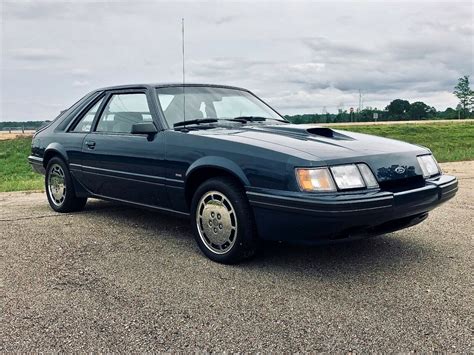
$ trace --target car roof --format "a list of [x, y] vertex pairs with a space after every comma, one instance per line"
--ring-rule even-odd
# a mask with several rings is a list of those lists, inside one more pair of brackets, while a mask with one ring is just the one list
[[[104, 87], [94, 90], [95, 91], [117, 90], [124, 89], [146, 88], [167, 87], [179, 86], [183, 86], [183, 83], [172, 82], [170, 83], [157, 83], [135, 84], [118, 85], [112, 86]], [[238, 90], [249, 91], [248, 89], [243, 88], [234, 86], [214, 84], [194, 83], [186, 83], [184, 85], [185, 87], [192, 86], [214, 87], [223, 88], [234, 89]]]

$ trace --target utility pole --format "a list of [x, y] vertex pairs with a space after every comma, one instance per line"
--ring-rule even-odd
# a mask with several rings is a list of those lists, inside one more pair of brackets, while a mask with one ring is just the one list
[[362, 92], [360, 88], [359, 90], [359, 108], [358, 112], [360, 113], [362, 110], [363, 103]]
[[327, 122], [327, 110], [326, 106], [323, 106], [322, 109], [322, 115], [324, 118], [324, 122]]

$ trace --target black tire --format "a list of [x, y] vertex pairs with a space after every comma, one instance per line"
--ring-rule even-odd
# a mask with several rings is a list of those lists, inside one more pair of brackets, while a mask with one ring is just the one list
[[[52, 209], [57, 212], [64, 213], [78, 211], [83, 209], [87, 201], [87, 198], [80, 198], [76, 196], [71, 175], [65, 162], [60, 157], [54, 157], [47, 163], [45, 178], [45, 189], [49, 204]], [[55, 190], [51, 182], [51, 189], [50, 187], [51, 176], [54, 182], [54, 177], [59, 177], [64, 183], [64, 190], [61, 189]], [[57, 193], [56, 198], [53, 193], [57, 191], [64, 191]], [[62, 195], [62, 197], [58, 199], [57, 195]]]
[[[191, 223], [196, 242], [203, 253], [212, 260], [220, 263], [229, 264], [233, 264], [250, 257], [254, 255], [257, 249], [258, 243], [254, 217], [250, 206], [243, 189], [235, 180], [225, 177], [216, 177], [206, 181], [199, 186], [194, 194], [191, 205]], [[203, 229], [204, 212], [208, 207], [212, 209], [214, 207], [201, 204], [201, 199], [208, 197], [213, 192], [217, 192], [225, 197], [231, 205], [232, 211], [229, 215], [234, 216], [236, 225], [236, 232], [228, 239], [233, 238], [228, 247], [220, 252], [213, 251], [214, 248], [211, 243]], [[219, 224], [213, 229], [211, 222], [210, 215], [207, 215], [206, 219], [211, 227], [205, 227], [215, 230], [222, 226]], [[220, 222], [214, 219], [213, 222]]]

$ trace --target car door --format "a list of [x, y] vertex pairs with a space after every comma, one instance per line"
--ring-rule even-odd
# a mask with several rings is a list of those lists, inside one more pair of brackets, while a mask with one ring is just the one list
[[165, 187], [164, 169], [165, 147], [164, 137], [161, 131], [153, 135], [131, 134], [133, 124], [148, 122], [158, 122], [154, 117], [153, 103], [146, 90], [130, 90], [124, 91], [110, 92], [106, 98], [106, 102], [101, 113], [95, 120], [92, 131], [85, 137], [82, 148], [82, 171], [84, 183], [89, 190], [98, 196], [145, 205], [157, 207], [168, 207], [169, 203]]
[[105, 95], [102, 94], [90, 102], [82, 111], [75, 120], [71, 123], [66, 132], [58, 133], [62, 135], [61, 140], [63, 147], [67, 153], [70, 171], [77, 180], [82, 183], [82, 150], [83, 142], [86, 136], [91, 130], [93, 122], [104, 100]]

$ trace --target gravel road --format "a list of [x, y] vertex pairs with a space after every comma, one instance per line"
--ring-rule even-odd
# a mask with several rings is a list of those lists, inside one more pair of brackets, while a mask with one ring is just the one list
[[83, 213], [57, 214], [50, 210], [43, 193], [0, 193], [0, 219], [2, 307], [0, 351], [197, 351], [327, 351], [332, 352], [405, 351], [424, 351], [473, 352], [473, 272], [474, 162], [443, 164], [444, 169], [460, 177], [460, 189], [456, 198], [434, 211], [425, 223], [407, 230], [353, 243], [309, 248], [269, 243], [261, 256], [238, 266], [225, 266], [211, 262], [202, 255], [195, 244], [186, 221], [106, 202], [91, 200]]

